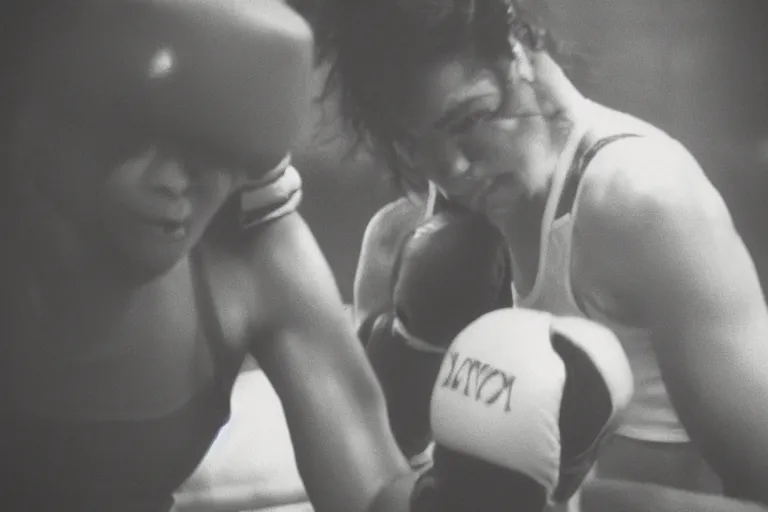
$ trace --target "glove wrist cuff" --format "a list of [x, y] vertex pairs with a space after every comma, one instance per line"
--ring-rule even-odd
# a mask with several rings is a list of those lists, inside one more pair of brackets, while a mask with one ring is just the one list
[[409, 512], [440, 512], [438, 497], [438, 486], [431, 468], [419, 474], [415, 483], [410, 500]]
[[416, 351], [425, 353], [440, 354], [445, 354], [447, 350], [446, 348], [435, 346], [410, 333], [407, 328], [399, 318], [395, 315], [392, 326], [393, 333], [402, 339], [406, 346]]

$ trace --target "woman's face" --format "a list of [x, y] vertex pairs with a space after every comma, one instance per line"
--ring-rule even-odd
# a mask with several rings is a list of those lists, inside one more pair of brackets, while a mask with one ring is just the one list
[[415, 141], [408, 152], [416, 169], [455, 200], [477, 212], [492, 216], [509, 210], [519, 197], [535, 193], [542, 185], [543, 170], [552, 157], [547, 118], [542, 115], [535, 91], [530, 82], [523, 79], [515, 61], [507, 62], [500, 71], [466, 60], [457, 59], [435, 66], [426, 73], [416, 88], [409, 126], [415, 136]]
[[194, 148], [165, 145], [152, 138], [149, 133], [120, 124], [113, 119], [65, 120], [48, 115], [32, 117], [23, 139], [25, 171], [34, 175], [36, 189], [87, 239], [97, 238], [132, 264], [152, 273], [161, 273], [172, 267], [198, 243], [210, 221], [242, 180], [240, 173], [219, 167]]

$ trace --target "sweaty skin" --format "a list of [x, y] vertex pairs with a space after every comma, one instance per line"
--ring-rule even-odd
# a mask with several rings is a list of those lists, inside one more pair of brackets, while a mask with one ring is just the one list
[[[615, 142], [597, 154], [582, 182], [575, 220], [571, 261], [572, 290], [576, 299], [616, 322], [648, 330], [665, 385], [681, 421], [694, 442], [730, 488], [742, 497], [768, 503], [765, 483], [768, 479], [768, 436], [764, 435], [768, 416], [762, 397], [768, 396], [768, 378], [762, 368], [768, 360], [768, 313], [753, 261], [734, 226], [727, 207], [694, 158], [680, 144], [644, 123], [636, 121], [623, 126], [643, 131], [644, 136]], [[488, 74], [454, 61], [427, 72], [423, 82], [423, 104], [422, 126], [431, 126], [447, 104], [468, 97], [477, 106], [468, 108], [473, 123], [465, 133], [431, 133], [423, 150], [451, 170], [426, 176], [467, 204], [483, 209], [507, 236], [515, 263], [515, 286], [524, 294], [533, 287], [539, 265], [540, 227], [543, 207], [537, 206], [537, 195], [546, 197], [548, 178], [536, 169], [552, 169], [557, 160], [540, 148], [558, 148], [562, 142], [558, 131], [583, 128], [597, 119], [628, 117], [591, 103], [576, 90], [553, 60], [543, 52], [527, 52], [536, 81], [528, 83], [512, 74], [511, 82], [524, 84], [512, 96], [517, 103], [557, 113], [554, 124], [534, 119], [506, 117], [498, 85]], [[463, 172], [479, 179], [497, 179], [495, 188], [477, 190], [466, 185], [472, 180], [459, 180]], [[519, 197], [521, 188], [531, 194], [530, 208], [509, 212], [510, 197]], [[368, 230], [399, 230], [377, 219]], [[378, 263], [359, 265], [372, 275]], [[527, 140], [537, 137], [544, 141], [534, 147]], [[510, 162], [520, 165], [524, 172], [518, 173]], [[441, 166], [425, 165], [430, 173]]]
[[370, 315], [380, 310], [389, 303], [393, 268], [396, 256], [405, 238], [424, 218], [426, 206], [404, 197], [395, 200], [382, 207], [370, 220], [363, 236], [358, 264], [355, 274], [353, 293], [354, 319], [357, 328]]
[[691, 155], [679, 144], [639, 139], [617, 142], [595, 158], [593, 173], [586, 176], [576, 224], [573, 257], [574, 293], [588, 289], [590, 293], [581, 297], [598, 302], [609, 316], [649, 328], [662, 376], [681, 421], [694, 441], [726, 481], [744, 489], [748, 497], [768, 502], [761, 480], [766, 476], [763, 462], [768, 454], [768, 440], [759, 426], [768, 421], [768, 411], [754, 400], [768, 392], [768, 379], [760, 378], [762, 362], [768, 360], [768, 347], [763, 341], [768, 335], [768, 314], [754, 265], [722, 199]]
[[253, 342], [250, 349], [281, 398], [295, 450], [298, 467], [316, 511], [345, 511], [376, 510], [381, 505], [385, 511], [408, 510], [408, 497], [415, 477], [396, 445], [388, 427], [382, 392], [344, 311], [343, 304], [328, 266], [307, 226], [296, 213], [267, 226], [260, 234], [244, 243], [242, 249], [243, 270], [258, 277], [253, 290], [254, 323], [250, 326]]
[[[607, 510], [633, 512], [764, 512], [767, 508], [758, 504], [730, 499], [714, 495], [700, 494], [657, 485], [614, 480], [590, 479], [583, 486], [581, 507], [583, 512], [603, 512]], [[396, 245], [386, 242], [396, 240], [410, 229], [407, 225], [398, 223], [401, 216], [396, 209], [411, 211], [414, 207], [404, 199], [400, 199], [384, 206], [371, 220], [366, 233], [373, 234], [364, 238], [365, 250], [371, 251], [376, 250], [378, 255], [392, 253], [397, 250]], [[379, 297], [387, 297], [389, 292], [388, 281], [385, 277], [392, 267], [381, 263], [385, 258], [360, 259], [358, 270], [363, 268], [366, 276], [378, 276], [367, 281], [363, 280], [358, 282], [361, 287], [372, 284], [367, 290], [368, 296], [375, 297], [377, 292]], [[380, 288], [375, 289], [372, 283], [381, 283]], [[375, 310], [382, 305], [377, 304], [369, 310]]]
[[632, 482], [613, 480], [594, 480], [586, 483], [583, 487], [581, 506], [584, 512], [604, 512], [608, 511], [623, 512], [765, 512], [768, 508], [759, 504], [735, 500], [716, 495], [701, 494], [650, 484], [641, 484]]

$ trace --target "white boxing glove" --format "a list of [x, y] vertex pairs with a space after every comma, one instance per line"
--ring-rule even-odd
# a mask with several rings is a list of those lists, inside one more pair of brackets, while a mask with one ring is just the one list
[[520, 506], [524, 487], [532, 496], [526, 509], [535, 510], [549, 503], [564, 503], [576, 492], [593, 466], [602, 440], [615, 430], [633, 394], [633, 379], [628, 361], [618, 339], [610, 330], [594, 322], [578, 318], [561, 318], [545, 313], [516, 308], [498, 310], [484, 315], [465, 328], [449, 347], [433, 391], [431, 406], [431, 422], [435, 443], [433, 476], [444, 503], [451, 503], [450, 510], [498, 510], [506, 505], [498, 500], [511, 500], [508, 506]]

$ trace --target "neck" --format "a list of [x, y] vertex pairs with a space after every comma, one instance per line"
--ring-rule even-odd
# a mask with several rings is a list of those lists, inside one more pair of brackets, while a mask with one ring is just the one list
[[581, 93], [567, 76], [563, 70], [547, 52], [531, 52], [529, 55], [535, 76], [534, 82], [538, 98], [544, 109], [556, 116], [568, 119], [580, 118], [579, 113], [588, 101]]
[[545, 187], [540, 189], [534, 194], [525, 196], [513, 202], [513, 206], [502, 214], [491, 215], [490, 220], [502, 234], [507, 242], [508, 246], [512, 249], [523, 247], [529, 247], [533, 244], [537, 244], [540, 233], [540, 227], [544, 216], [544, 212], [551, 187], [551, 179]]
[[557, 118], [550, 124], [546, 136], [546, 151], [542, 151], [542, 158], [536, 161], [535, 167], [526, 177], [526, 185], [520, 188], [517, 197], [509, 199], [504, 206], [488, 214], [489, 219], [503, 235], [511, 248], [527, 248], [538, 245], [545, 211], [557, 175], [564, 166], [570, 165], [571, 153], [568, 149], [574, 146], [574, 139], [582, 132], [580, 115], [575, 117]]

